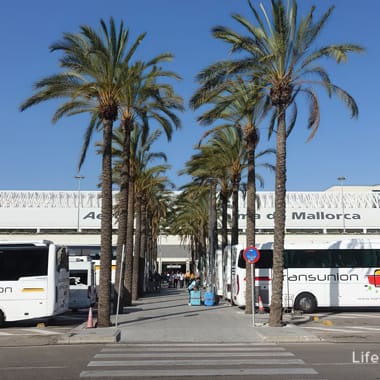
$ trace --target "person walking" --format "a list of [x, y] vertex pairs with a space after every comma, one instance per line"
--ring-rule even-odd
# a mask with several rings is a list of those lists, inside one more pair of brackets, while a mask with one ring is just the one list
[[198, 291], [200, 288], [200, 277], [198, 274], [193, 280], [188, 287], [189, 297], [189, 306], [191, 306], [191, 292], [194, 291]]

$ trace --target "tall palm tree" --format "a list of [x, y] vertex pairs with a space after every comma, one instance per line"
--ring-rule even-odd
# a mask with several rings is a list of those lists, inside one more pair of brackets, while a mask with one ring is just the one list
[[[98, 327], [106, 327], [110, 325], [110, 292], [112, 248], [112, 173], [111, 148], [113, 123], [117, 118], [122, 99], [122, 90], [124, 86], [123, 71], [138, 44], [140, 39], [127, 52], [128, 32], [121, 21], [118, 29], [112, 17], [108, 26], [104, 20], [100, 21], [101, 26], [100, 33], [86, 25], [80, 27], [80, 32], [76, 34], [70, 33], [65, 33], [62, 40], [51, 45], [50, 52], [59, 51], [64, 54], [59, 62], [63, 72], [43, 78], [34, 84], [35, 94], [25, 101], [20, 107], [21, 111], [41, 102], [54, 99], [65, 99], [54, 114], [53, 119], [54, 123], [64, 116], [69, 116], [88, 112], [91, 116], [90, 124], [86, 132], [84, 150], [86, 151], [93, 131], [100, 121], [103, 130], [102, 153], [102, 174], [101, 179], [102, 193], [101, 246], [101, 262], [98, 323]], [[79, 166], [83, 163], [86, 152], [83, 152]]]
[[[238, 190], [243, 172], [246, 167], [246, 152], [242, 137], [241, 130], [231, 126], [215, 131], [207, 143], [212, 148], [215, 159], [219, 161], [223, 167], [227, 169], [226, 175], [228, 176], [228, 185], [225, 186], [221, 185], [221, 193], [223, 188], [226, 188], [225, 192], [228, 197], [232, 194], [232, 210], [231, 233], [231, 245], [238, 244], [238, 216], [239, 212], [238, 207]], [[224, 250], [225, 246], [223, 243], [226, 239], [222, 238], [222, 251]], [[224, 224], [222, 221], [222, 234]]]
[[168, 182], [168, 178], [161, 176], [153, 178], [152, 186], [146, 187], [144, 196], [145, 195], [147, 202], [146, 206], [149, 223], [149, 228], [150, 232], [147, 244], [148, 248], [147, 262], [148, 270], [152, 271], [156, 268], [158, 248], [158, 242], [160, 235], [166, 233], [165, 227], [172, 196], [172, 192], [166, 188], [169, 186], [174, 186]]
[[168, 181], [163, 174], [169, 167], [165, 164], [157, 165], [152, 165], [153, 161], [157, 159], [167, 160], [166, 155], [162, 152], [150, 152], [152, 146], [161, 135], [161, 130], [155, 130], [143, 140], [143, 136], [142, 130], [136, 129], [132, 135], [131, 144], [131, 149], [133, 158], [132, 162], [135, 179], [134, 184], [135, 204], [134, 206], [136, 218], [135, 239], [134, 238], [135, 246], [133, 260], [132, 289], [132, 300], [137, 300], [138, 295], [140, 267], [141, 221], [141, 201], [145, 194], [149, 194], [147, 190], [151, 190], [150, 194], [153, 194], [152, 189], [163, 192]]
[[[200, 122], [208, 125], [217, 119], [224, 119], [228, 123], [215, 128], [218, 129], [223, 129], [230, 125], [234, 125], [244, 135], [245, 149], [248, 173], [247, 177], [247, 205], [246, 218], [247, 222], [246, 233], [246, 246], [255, 246], [255, 225], [256, 203], [256, 166], [255, 162], [256, 150], [259, 140], [259, 134], [257, 126], [259, 122], [266, 114], [268, 110], [268, 103], [257, 89], [257, 81], [245, 83], [241, 77], [237, 76], [226, 82], [214, 87], [202, 86], [195, 93], [191, 100], [191, 104], [195, 109], [205, 103], [209, 103], [213, 106], [198, 118]], [[245, 313], [252, 313], [251, 280], [251, 265], [247, 266], [246, 296], [246, 304]], [[200, 83], [203, 83], [203, 77], [199, 76]], [[216, 129], [214, 128], [207, 133], [210, 133]], [[238, 188], [235, 183], [235, 191]], [[267, 154], [271, 151], [267, 149]]]
[[[273, 260], [273, 283], [269, 325], [274, 326], [282, 326], [283, 255], [285, 231], [286, 165], [286, 135], [295, 123], [297, 113], [296, 100], [300, 95], [305, 95], [310, 104], [307, 128], [311, 131], [309, 139], [314, 136], [320, 123], [320, 110], [318, 98], [315, 88], [319, 86], [327, 91], [327, 96], [337, 95], [350, 110], [352, 117], [358, 117], [358, 108], [353, 97], [340, 87], [332, 83], [326, 69], [318, 62], [325, 58], [332, 58], [337, 63], [347, 62], [349, 53], [363, 52], [364, 48], [355, 44], [337, 44], [317, 46], [316, 43], [335, 7], [330, 7], [320, 18], [316, 19], [314, 5], [304, 17], [300, 18], [296, 0], [287, 1], [287, 7], [282, 0], [271, 0], [271, 14], [267, 12], [264, 6], [260, 5], [262, 16], [249, 0], [248, 5], [253, 14], [254, 24], [238, 13], [232, 16], [245, 31], [245, 35], [223, 26], [212, 28], [214, 37], [230, 45], [232, 53], [238, 53], [236, 59], [219, 62], [210, 66], [199, 75], [204, 88], [216, 88], [228, 81], [237, 74], [241, 75], [248, 81], [257, 81], [257, 89], [270, 100], [275, 112], [269, 131], [273, 132], [276, 125], [276, 168], [275, 191], [274, 247]], [[292, 111], [290, 122], [287, 126], [286, 111]]]
[[[136, 184], [136, 237], [135, 235], [136, 246], [135, 255], [140, 255], [138, 279], [134, 280], [134, 285], [137, 289], [137, 296], [142, 295], [144, 290], [143, 286], [146, 276], [145, 269], [150, 262], [149, 268], [153, 267], [150, 255], [146, 255], [146, 224], [152, 225], [151, 220], [147, 218], [147, 208], [151, 214], [155, 214], [155, 218], [159, 221], [159, 228], [158, 232], [160, 236], [164, 222], [168, 212], [170, 201], [170, 191], [166, 189], [170, 185], [167, 177], [163, 175], [170, 166], [163, 164], [145, 168], [139, 175]], [[134, 266], [134, 273], [136, 271]]]
[[[131, 157], [130, 138], [131, 132], [135, 127], [142, 128], [145, 134], [149, 132], [149, 122], [153, 121], [157, 123], [165, 133], [167, 140], [171, 139], [173, 128], [178, 129], [182, 124], [174, 112], [183, 110], [183, 99], [176, 95], [172, 85], [163, 81], [170, 79], [180, 80], [179, 76], [173, 72], [164, 70], [156, 65], [172, 60], [172, 54], [164, 53], [147, 62], [136, 62], [129, 70], [124, 72], [125, 86], [123, 90], [121, 123], [120, 127], [123, 131], [124, 139], [124, 146], [120, 187], [120, 203], [121, 209], [117, 250], [117, 262], [121, 262], [121, 255], [122, 247], [125, 243], [126, 250], [125, 275], [124, 281], [126, 291], [125, 304], [131, 304], [132, 298], [133, 245], [134, 221], [134, 179], [133, 166], [130, 161]], [[116, 275], [117, 280], [121, 274], [119, 268]]]
[[209, 217], [209, 193], [208, 188], [202, 186], [198, 183], [193, 182], [182, 187], [182, 192], [176, 197], [172, 211], [169, 217], [170, 232], [174, 235], [180, 236], [183, 243], [189, 243], [191, 252], [191, 269], [194, 273], [198, 269], [195, 265], [200, 262], [202, 267], [206, 260], [206, 255], [207, 249], [206, 245], [207, 237], [207, 229]]

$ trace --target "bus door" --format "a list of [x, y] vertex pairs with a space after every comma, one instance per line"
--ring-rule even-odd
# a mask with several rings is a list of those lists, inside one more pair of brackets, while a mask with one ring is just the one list
[[259, 295], [264, 307], [269, 307], [270, 301], [271, 283], [272, 273], [271, 275], [272, 269], [270, 268], [265, 268], [255, 267], [255, 301], [258, 305], [259, 301]]
[[293, 307], [294, 297], [294, 296], [291, 292], [289, 280], [289, 270], [286, 264], [287, 263], [284, 263], [283, 276], [283, 308], [285, 309], [289, 309]]
[[272, 283], [272, 258], [273, 254], [271, 250], [264, 249], [260, 249], [260, 260], [256, 263], [255, 268], [255, 293], [256, 303], [258, 303], [258, 297], [260, 296], [264, 307], [269, 307], [270, 303], [270, 299]]

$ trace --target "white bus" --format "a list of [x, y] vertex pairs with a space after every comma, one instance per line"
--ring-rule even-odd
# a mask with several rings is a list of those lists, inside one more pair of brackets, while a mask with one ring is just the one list
[[55, 245], [52, 241], [29, 242], [20, 242], [0, 241], [0, 326], [5, 322], [47, 317], [53, 316], [66, 312], [69, 306], [69, 279], [68, 256], [66, 247]]
[[95, 266], [90, 257], [86, 256], [69, 256], [70, 287], [69, 298], [69, 308], [75, 311], [82, 308], [88, 308], [94, 305], [97, 299], [95, 273]]
[[[235, 245], [231, 246], [226, 246], [223, 253], [222, 265], [224, 273], [223, 274], [223, 297], [239, 307], [244, 307], [245, 303], [246, 283], [245, 284], [246, 268], [243, 253], [244, 249], [243, 245]], [[243, 264], [241, 261], [243, 258]]]
[[215, 292], [218, 297], [219, 298], [223, 298], [224, 293], [223, 288], [224, 281], [223, 272], [224, 269], [223, 266], [222, 249], [217, 249], [215, 252]]
[[[97, 288], [99, 286], [100, 272], [100, 259], [98, 260], [93, 260], [95, 267], [95, 274], [96, 284]], [[111, 263], [111, 282], [114, 287], [115, 284], [116, 266], [116, 260], [112, 260]]]
[[[325, 243], [294, 243], [285, 245], [284, 258], [283, 307], [292, 308], [308, 313], [314, 312], [317, 307], [380, 307], [380, 240], [360, 239], [348, 239]], [[272, 266], [273, 246], [272, 242], [258, 245], [261, 255], [259, 262], [255, 266], [255, 278], [256, 302], [260, 294], [264, 305], [267, 308], [270, 304], [272, 281]], [[246, 266], [243, 256], [243, 248], [239, 247], [239, 252], [234, 263], [239, 272]], [[236, 278], [237, 289], [233, 294], [233, 301], [238, 298], [235, 294], [237, 290], [245, 294], [245, 277]], [[245, 305], [236, 302], [240, 307]]]

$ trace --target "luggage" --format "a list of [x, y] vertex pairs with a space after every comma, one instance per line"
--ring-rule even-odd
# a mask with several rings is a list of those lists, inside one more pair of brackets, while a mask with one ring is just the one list
[[209, 306], [213, 306], [215, 302], [215, 296], [213, 292], [208, 292], [204, 293], [204, 305]]
[[201, 291], [199, 290], [192, 290], [190, 293], [190, 304], [193, 306], [197, 306], [201, 305]]

